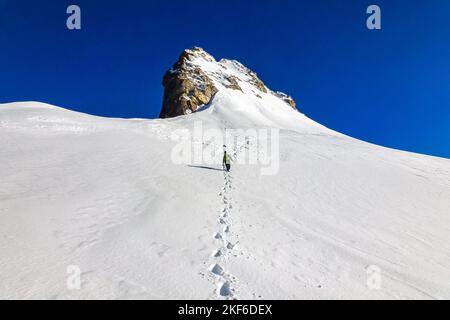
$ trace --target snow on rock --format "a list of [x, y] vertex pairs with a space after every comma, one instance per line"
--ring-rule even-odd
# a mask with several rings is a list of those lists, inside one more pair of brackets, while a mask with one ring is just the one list
[[296, 110], [296, 105], [293, 99], [289, 96], [283, 93], [270, 91], [254, 72], [247, 68], [237, 61], [223, 59], [217, 62], [213, 56], [198, 47], [194, 47], [183, 51], [178, 60], [171, 69], [167, 71], [163, 79], [164, 92], [163, 105], [160, 116], [162, 118], [169, 118], [192, 113], [198, 110], [201, 106], [209, 104], [219, 90], [223, 88], [236, 90], [244, 94], [250, 94], [261, 99], [263, 94], [270, 94], [280, 99]]

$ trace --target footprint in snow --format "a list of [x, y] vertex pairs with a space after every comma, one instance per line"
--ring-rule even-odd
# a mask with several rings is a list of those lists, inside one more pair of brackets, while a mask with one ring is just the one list
[[237, 244], [233, 245], [232, 243], [228, 242], [227, 241], [226, 248], [232, 250], [236, 245]]
[[223, 273], [223, 269], [220, 265], [216, 264], [214, 264], [209, 267], [209, 272], [210, 270], [213, 274], [218, 275], [222, 275]]
[[213, 251], [211, 255], [213, 257], [220, 257], [222, 255], [222, 251], [219, 249], [217, 249]]
[[229, 282], [228, 281], [224, 281], [224, 282], [219, 283], [217, 291], [220, 296], [227, 297], [232, 295], [232, 293]]

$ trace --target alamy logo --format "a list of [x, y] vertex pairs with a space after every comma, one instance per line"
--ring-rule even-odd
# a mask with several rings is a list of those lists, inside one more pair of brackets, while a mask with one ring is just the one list
[[367, 18], [366, 25], [369, 30], [380, 30], [381, 28], [381, 10], [379, 6], [375, 5], [370, 5], [367, 9], [366, 13], [371, 15]]
[[366, 282], [368, 289], [373, 290], [377, 290], [381, 289], [381, 270], [378, 266], [374, 265], [371, 265], [366, 268], [366, 272], [368, 276]]
[[197, 165], [216, 165], [221, 164], [224, 150], [222, 146], [226, 146], [227, 153], [231, 155], [235, 164], [240, 164], [261, 165], [260, 171], [261, 175], [275, 175], [279, 169], [279, 129], [275, 128], [265, 129], [228, 129], [224, 130], [216, 129], [203, 129], [203, 125], [201, 121], [196, 121], [192, 132], [187, 129], [179, 129], [174, 131], [173, 136], [178, 141], [172, 150], [171, 159], [174, 164]]
[[81, 288], [81, 270], [79, 266], [75, 265], [72, 265], [68, 266], [66, 271], [68, 275], [67, 279], [66, 284], [68, 290], [80, 290]]
[[71, 5], [67, 8], [66, 13], [71, 15], [67, 18], [66, 25], [69, 30], [80, 30], [81, 28], [81, 10], [79, 6], [75, 5]]

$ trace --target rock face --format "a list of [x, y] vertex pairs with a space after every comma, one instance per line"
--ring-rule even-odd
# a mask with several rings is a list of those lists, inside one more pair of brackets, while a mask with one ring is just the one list
[[[224, 59], [218, 62], [209, 54], [199, 47], [195, 47], [183, 51], [178, 60], [171, 69], [167, 71], [163, 78], [164, 93], [162, 111], [161, 109], [160, 118], [169, 118], [189, 114], [198, 110], [198, 108], [209, 103], [221, 87], [239, 91], [244, 93], [240, 83], [244, 82], [249, 84], [261, 93], [267, 94], [269, 93], [278, 97], [295, 109], [296, 105], [293, 99], [289, 96], [283, 93], [270, 91], [258, 77], [255, 73], [236, 61]], [[256, 97], [262, 98], [261, 95], [252, 90]]]
[[164, 87], [163, 107], [160, 116], [162, 118], [168, 118], [192, 113], [196, 111], [199, 106], [209, 103], [213, 96], [217, 93], [217, 89], [210, 78], [197, 66], [192, 63], [195, 58], [202, 57], [207, 60], [214, 60], [214, 58], [199, 48], [194, 48], [190, 50], [186, 50], [180, 55], [179, 59], [170, 70], [168, 70], [164, 76], [162, 83]]
[[281, 99], [291, 106], [293, 109], [297, 110], [296, 104], [292, 97], [282, 92], [275, 92], [274, 94]]

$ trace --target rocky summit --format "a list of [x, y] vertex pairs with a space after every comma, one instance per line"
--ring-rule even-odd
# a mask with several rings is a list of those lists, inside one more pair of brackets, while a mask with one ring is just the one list
[[[199, 47], [193, 47], [182, 52], [178, 60], [171, 69], [167, 71], [163, 78], [164, 93], [162, 109], [160, 114], [160, 118], [169, 118], [189, 114], [195, 112], [201, 107], [209, 104], [219, 90], [237, 90], [245, 94], [252, 94], [259, 98], [264, 94], [270, 94], [279, 98], [296, 110], [296, 103], [290, 96], [284, 93], [271, 91], [258, 77], [256, 73], [247, 68], [237, 61], [224, 59], [218, 61], [211, 55]], [[249, 90], [243, 90], [244, 85]]]

